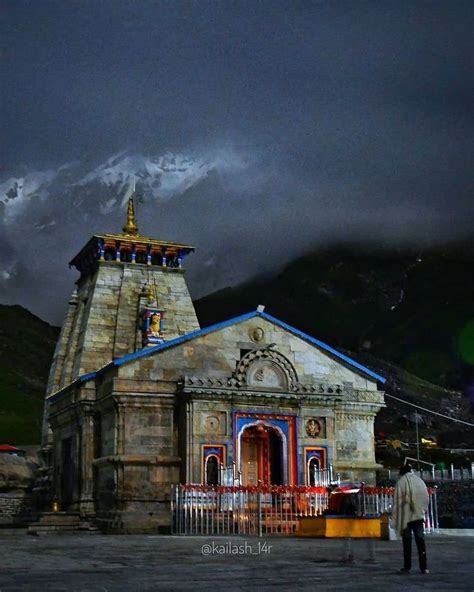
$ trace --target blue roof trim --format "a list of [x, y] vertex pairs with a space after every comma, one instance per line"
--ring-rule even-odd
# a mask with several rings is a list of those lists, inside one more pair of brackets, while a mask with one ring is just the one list
[[257, 311], [253, 311], [239, 316], [184, 335], [167, 342], [132, 353], [115, 359], [97, 371], [79, 376], [76, 380], [48, 398], [49, 402], [55, 400], [66, 394], [71, 388], [94, 379], [113, 367], [120, 366], [128, 362], [148, 356], [152, 354], [186, 342], [195, 338], [232, 325], [257, 316]]
[[80, 376], [77, 380], [82, 383], [82, 382], [86, 382], [96, 377], [97, 372], [93, 372], [91, 373], [85, 374]]
[[[198, 337], [206, 335], [217, 330], [225, 328], [256, 316], [258, 312], [254, 311], [210, 326], [187, 334], [167, 342], [126, 355], [116, 359], [108, 365], [119, 366], [130, 361], [138, 359], [168, 348], [188, 341]], [[107, 366], [102, 369], [105, 370]]]
[[84, 378], [84, 382], [90, 380], [102, 374], [113, 367], [120, 366], [128, 362], [133, 361], [186, 342], [198, 337], [206, 335], [217, 330], [225, 328], [256, 316], [258, 312], [254, 311], [239, 316], [184, 335], [167, 342], [151, 347], [117, 358], [96, 372], [81, 376], [79, 380]]
[[386, 383], [386, 379], [366, 367], [321, 341], [264, 312], [257, 311], [253, 311], [187, 334], [167, 342], [132, 353], [121, 357], [114, 360], [102, 368], [94, 372], [82, 375], [72, 383], [60, 391], [51, 396], [50, 401], [58, 398], [64, 394], [72, 387], [89, 381], [101, 375], [111, 368], [120, 366], [128, 362], [136, 360], [194, 339], [258, 316], [268, 321], [321, 348], [375, 379], [383, 384]]
[[80, 385], [80, 384], [85, 383], [93, 379], [98, 375], [98, 371], [89, 373], [79, 376], [78, 378], [68, 385], [47, 398], [47, 401], [52, 401], [56, 400], [60, 398], [66, 394], [73, 388]]
[[308, 335], [303, 332], [272, 316], [264, 312], [257, 312], [257, 315], [281, 327], [327, 351], [335, 356], [367, 374], [382, 383], [386, 383], [386, 379], [366, 367], [321, 341], [313, 337]]

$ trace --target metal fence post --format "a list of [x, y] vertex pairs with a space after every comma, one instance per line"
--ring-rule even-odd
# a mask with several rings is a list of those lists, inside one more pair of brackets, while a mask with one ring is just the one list
[[171, 486], [170, 504], [171, 510], [171, 532], [172, 534], [176, 534], [176, 518], [175, 497], [175, 492], [176, 486]]

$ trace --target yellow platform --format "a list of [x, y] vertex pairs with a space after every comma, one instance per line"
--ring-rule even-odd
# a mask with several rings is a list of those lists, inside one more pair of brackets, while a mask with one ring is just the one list
[[365, 518], [342, 516], [318, 516], [316, 517], [301, 517], [296, 535], [303, 537], [326, 538], [381, 538], [382, 534], [382, 519], [378, 517]]

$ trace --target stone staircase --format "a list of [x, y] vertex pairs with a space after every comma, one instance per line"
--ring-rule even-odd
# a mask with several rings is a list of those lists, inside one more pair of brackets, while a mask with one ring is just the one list
[[82, 532], [92, 534], [100, 531], [91, 521], [85, 519], [81, 519], [80, 514], [76, 512], [44, 512], [39, 515], [39, 520], [29, 525], [28, 530], [28, 534], [35, 535], [55, 533]]

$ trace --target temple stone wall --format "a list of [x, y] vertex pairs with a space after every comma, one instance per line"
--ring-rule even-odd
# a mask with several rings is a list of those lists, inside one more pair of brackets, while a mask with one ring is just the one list
[[126, 407], [124, 419], [125, 438], [124, 439], [124, 453], [132, 455], [135, 454], [148, 454], [175, 455], [176, 453], [172, 436], [173, 434], [173, 409], [169, 407], [164, 407], [159, 404], [149, 404], [142, 407]]
[[[93, 517], [103, 530], [117, 532], [156, 532], [170, 528], [171, 486], [181, 481], [202, 482], [205, 446], [216, 446], [219, 455], [225, 445], [224, 463], [236, 462], [245, 427], [263, 421], [263, 432], [269, 428], [280, 434], [282, 463], [287, 462], [288, 470], [273, 469], [277, 481], [302, 484], [307, 482], [306, 464], [313, 459], [330, 462], [343, 477], [373, 482], [377, 466], [374, 459], [373, 420], [383, 403], [383, 394], [377, 390], [376, 380], [330, 351], [260, 316], [224, 326], [198, 337], [108, 368], [93, 378], [75, 379], [101, 369], [113, 360], [142, 349], [141, 318], [144, 307], [163, 313], [165, 342], [200, 329], [180, 264], [169, 267], [93, 259], [95, 252], [78, 267], [84, 272], [70, 301], [51, 369], [48, 395], [64, 387], [64, 391], [46, 401], [45, 422], [50, 421], [52, 428], [54, 495], [83, 517]], [[159, 340], [159, 331], [147, 334]]]
[[111, 381], [103, 384], [97, 394], [96, 410], [101, 422], [101, 439], [100, 456], [94, 460], [96, 486], [96, 521], [104, 531], [125, 532], [153, 532], [169, 529], [169, 514], [171, 486], [179, 481], [180, 461], [174, 423], [174, 396], [165, 394], [159, 397], [155, 393], [149, 396], [139, 392], [123, 392], [124, 382]]
[[[273, 343], [273, 349], [277, 350], [286, 357], [296, 370], [300, 383], [309, 384], [318, 382], [336, 384], [351, 383], [354, 389], [369, 391], [377, 391], [376, 381], [368, 379], [344, 366], [338, 359], [298, 337], [292, 335], [264, 319], [258, 318], [248, 320], [197, 338], [192, 341], [161, 352], [159, 356], [144, 358], [134, 361], [120, 367], [119, 376], [138, 379], [147, 376], [160, 380], [177, 380], [184, 375], [217, 376], [227, 377], [231, 375], [241, 357], [241, 351], [266, 347]], [[257, 328], [264, 332], [261, 341], [253, 342], [250, 337]]]
[[[143, 292], [145, 284], [154, 287], [158, 306], [165, 311], [165, 338], [169, 340], [199, 329], [199, 325], [182, 270], [143, 265], [101, 261], [95, 273], [81, 278], [71, 299], [56, 348], [50, 373], [47, 396], [69, 384], [82, 375], [96, 370], [105, 365], [113, 359], [142, 348], [138, 335], [140, 324], [140, 305], [143, 301]], [[48, 440], [48, 407], [45, 403], [43, 431], [43, 444]]]
[[335, 447], [336, 451], [335, 460], [335, 467], [345, 479], [354, 479], [372, 482], [374, 478], [373, 471], [375, 460], [374, 433], [374, 423], [375, 415], [373, 411], [367, 413], [366, 406], [353, 404], [352, 409], [336, 411], [335, 433], [336, 437]]
[[[238, 460], [233, 421], [235, 412], [294, 417], [297, 436], [296, 447], [287, 451], [296, 462], [291, 482], [307, 483], [306, 465], [308, 449], [324, 450], [325, 457], [344, 478], [374, 483], [377, 466], [374, 455], [373, 424], [375, 415], [383, 404], [383, 394], [379, 392], [375, 381], [352, 369], [334, 356], [262, 318], [247, 320], [110, 369], [107, 373], [72, 390], [54, 403], [52, 410], [56, 442], [57, 490], [61, 496], [61, 447], [65, 438], [72, 437], [74, 462], [79, 467], [93, 465], [93, 470], [83, 471], [76, 484], [72, 509], [89, 508], [88, 493], [93, 490], [95, 517], [102, 530], [118, 532], [156, 532], [170, 527], [170, 487], [179, 481], [201, 482], [203, 478], [203, 445], [222, 445], [226, 447], [225, 463]], [[307, 421], [316, 419], [320, 425], [319, 433], [311, 434], [307, 429]], [[254, 357], [251, 365], [241, 366], [249, 353], [259, 350], [263, 357]], [[268, 377], [271, 383], [259, 382], [257, 371]], [[89, 427], [88, 417], [93, 417], [95, 428]], [[90, 442], [99, 436], [100, 448]]]
[[83, 278], [78, 281], [77, 295], [73, 295], [58, 342], [50, 376], [49, 394], [75, 380], [78, 376], [96, 370], [113, 359], [134, 351], [137, 347], [137, 330], [139, 323], [139, 302], [145, 284], [155, 286], [158, 306], [165, 311], [166, 328], [165, 336], [168, 340], [199, 329], [199, 325], [184, 277], [182, 270], [135, 265], [104, 261], [100, 263], [94, 275]]
[[115, 412], [113, 408], [107, 412], [101, 413], [98, 419], [101, 423], [100, 430], [100, 442], [99, 451], [100, 456], [105, 456], [114, 454], [115, 450]]
[[[329, 462], [346, 477], [374, 483], [376, 467], [373, 437], [373, 422], [376, 413], [383, 403], [383, 394], [378, 391], [376, 382], [351, 369], [334, 356], [262, 318], [255, 318], [224, 328], [161, 352], [157, 355], [131, 361], [117, 369], [117, 380], [134, 388], [150, 379], [165, 384], [175, 384], [184, 378], [192, 378], [195, 388], [216, 388], [219, 378], [223, 387], [229, 389], [229, 380], [235, 372], [238, 363], [246, 351], [265, 348], [272, 344], [271, 349], [283, 354], [296, 371], [299, 383], [310, 385], [340, 385], [342, 392], [338, 401], [329, 399], [324, 403], [316, 397], [298, 395], [296, 399], [280, 402], [276, 392], [273, 400], [264, 394], [240, 395], [237, 387], [230, 402], [210, 394], [209, 401], [203, 393], [199, 402], [194, 401], [180, 411], [181, 440], [186, 430], [186, 446], [180, 445], [186, 456], [185, 480], [194, 482], [202, 480], [202, 445], [207, 444], [224, 444], [229, 454], [227, 460], [234, 460], [235, 435], [232, 431], [232, 412], [248, 410], [280, 414], [292, 414], [297, 416], [299, 481], [305, 482], [305, 447], [325, 447]], [[316, 417], [324, 428], [317, 438], [306, 434], [306, 421]], [[218, 428], [206, 426], [206, 416], [218, 417]], [[182, 395], [177, 393], [177, 403], [179, 407]], [[260, 339], [256, 342], [253, 338], [256, 333]]]
[[0, 527], [21, 525], [27, 523], [34, 514], [33, 495], [20, 490], [19, 491], [7, 492], [0, 492]]
[[158, 306], [165, 310], [166, 328], [166, 339], [171, 339], [200, 328], [182, 271], [173, 269], [160, 268], [110, 262], [101, 262], [90, 286], [86, 286], [86, 295], [79, 288], [79, 298], [88, 299], [88, 309], [82, 320], [82, 326], [75, 358], [73, 374], [71, 380], [82, 374], [94, 371], [116, 358], [136, 350], [137, 330], [139, 323], [139, 302], [145, 285], [153, 285], [156, 291]]
[[[305, 448], [322, 447], [326, 449], [327, 461], [333, 464], [335, 472], [340, 472], [343, 478], [375, 484], [375, 471], [380, 466], [376, 464], [373, 437], [373, 425], [375, 410], [358, 409], [358, 414], [353, 411], [351, 415], [344, 416], [344, 429], [339, 432], [336, 426], [340, 425], [341, 415], [336, 422], [334, 410], [316, 401], [312, 404], [307, 401], [303, 407], [296, 401], [283, 403], [263, 401], [256, 395], [251, 396], [247, 394], [240, 397], [238, 393], [234, 395], [231, 402], [221, 401], [210, 393], [208, 401], [203, 394], [200, 399], [191, 403], [182, 411], [183, 415], [189, 414], [190, 421], [186, 438], [187, 471], [184, 480], [191, 482], [201, 482], [203, 477], [202, 452], [202, 445], [226, 445], [227, 462], [236, 461], [235, 441], [237, 436], [233, 431], [232, 419], [234, 411], [281, 415], [295, 415], [297, 420], [297, 429], [298, 483], [306, 483]], [[311, 437], [305, 430], [307, 421], [316, 418], [324, 427], [322, 433]], [[213, 420], [212, 425], [207, 421], [210, 416]]]

